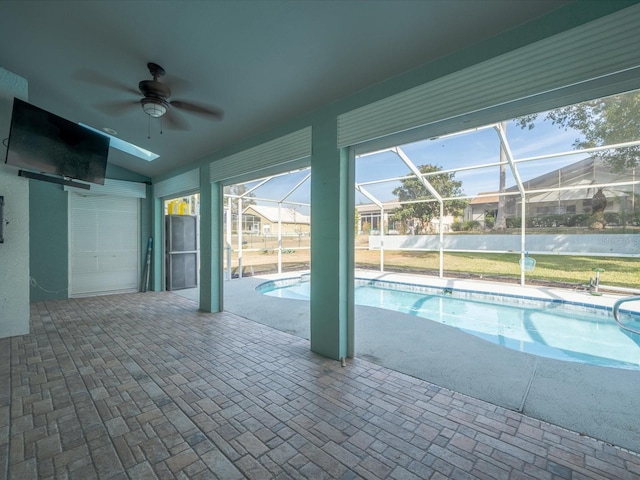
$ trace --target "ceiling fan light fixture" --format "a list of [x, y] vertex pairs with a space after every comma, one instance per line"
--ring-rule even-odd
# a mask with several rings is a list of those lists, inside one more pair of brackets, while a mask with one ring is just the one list
[[145, 113], [152, 117], [157, 118], [161, 117], [166, 113], [168, 108], [168, 104], [165, 100], [158, 98], [152, 98], [146, 97], [141, 100], [142, 107]]

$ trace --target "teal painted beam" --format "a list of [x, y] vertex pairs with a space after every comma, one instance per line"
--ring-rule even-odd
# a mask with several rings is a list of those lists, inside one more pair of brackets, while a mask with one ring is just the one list
[[[149, 237], [153, 237], [153, 191], [151, 184], [150, 183], [146, 185], [146, 198], [140, 200], [139, 208], [140, 214], [140, 230], [139, 245], [140, 277], [140, 284], [142, 289], [144, 281], [144, 272], [146, 263], [148, 240]], [[148, 289], [153, 291], [152, 282], [151, 269], [153, 264], [151, 264], [150, 267], [149, 285]]]
[[201, 167], [200, 210], [200, 310], [207, 312], [219, 312], [223, 310], [223, 280], [222, 219], [223, 189], [221, 183], [209, 183], [209, 168]]
[[345, 264], [342, 268], [346, 271], [347, 283], [346, 289], [347, 293], [346, 309], [347, 317], [347, 356], [351, 358], [355, 357], [355, 301], [354, 297], [355, 281], [355, 237], [356, 233], [355, 214], [355, 157], [353, 149], [342, 149], [341, 154], [343, 165], [345, 171], [341, 178], [344, 183], [341, 188], [345, 194], [343, 197], [344, 204], [342, 208], [346, 211], [346, 224], [345, 228], [344, 239], [341, 244], [345, 251], [343, 256]]
[[350, 232], [354, 228], [348, 224], [353, 217], [349, 212], [352, 202], [349, 190], [353, 190], [353, 175], [350, 175], [350, 163], [345, 151], [341, 152], [337, 147], [337, 123], [333, 120], [313, 125], [313, 137], [311, 167], [311, 267], [310, 330], [311, 350], [329, 358], [338, 359], [348, 356], [349, 346], [349, 326], [353, 324], [353, 309], [350, 294], [353, 265], [349, 244]]
[[164, 267], [163, 262], [163, 250], [162, 245], [164, 245], [164, 211], [162, 198], [151, 198], [152, 206], [152, 213], [151, 226], [153, 241], [153, 246], [150, 289], [154, 291], [162, 291], [164, 287], [163, 282]]

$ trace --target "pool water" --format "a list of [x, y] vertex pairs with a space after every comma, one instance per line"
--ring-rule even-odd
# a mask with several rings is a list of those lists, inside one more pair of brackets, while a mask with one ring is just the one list
[[[433, 287], [420, 287], [390, 282], [356, 280], [355, 304], [391, 310], [421, 317], [454, 327], [489, 341], [512, 349], [546, 357], [595, 365], [640, 370], [640, 336], [619, 328], [612, 317], [610, 309], [590, 308], [562, 301], [548, 301], [530, 298], [520, 298]], [[268, 282], [259, 286], [258, 290], [264, 294], [277, 297], [309, 300], [310, 292], [308, 281], [284, 281]], [[640, 330], [640, 316], [625, 311], [625, 323]]]

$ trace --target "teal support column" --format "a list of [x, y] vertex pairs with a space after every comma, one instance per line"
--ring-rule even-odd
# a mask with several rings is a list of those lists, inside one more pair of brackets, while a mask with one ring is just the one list
[[211, 183], [209, 179], [209, 170], [208, 165], [200, 169], [200, 299], [200, 309], [206, 312], [219, 312], [223, 310], [223, 261], [222, 238], [222, 195], [223, 189], [221, 183]]
[[[140, 228], [139, 248], [140, 248], [139, 262], [142, 267], [140, 271], [141, 287], [144, 281], [143, 274], [146, 264], [148, 241], [149, 237], [154, 237], [153, 222], [154, 209], [155, 207], [153, 193], [153, 188], [150, 184], [146, 184], [146, 198], [139, 200]], [[149, 285], [148, 290], [154, 291], [153, 280], [153, 263], [154, 261], [152, 249], [152, 254], [149, 273]]]
[[152, 208], [151, 228], [153, 240], [152, 261], [150, 289], [154, 291], [162, 291], [164, 287], [163, 283], [164, 267], [164, 213], [163, 202], [161, 198], [151, 198]]
[[345, 229], [346, 245], [343, 246], [346, 250], [344, 256], [347, 281], [347, 326], [348, 330], [347, 335], [347, 356], [351, 358], [354, 357], [355, 334], [355, 319], [354, 292], [355, 286], [354, 282], [355, 272], [355, 239], [357, 227], [355, 221], [356, 217], [355, 212], [355, 156], [353, 150], [341, 149], [342, 162], [345, 162], [346, 175], [341, 177], [343, 184], [341, 188], [345, 195], [344, 199], [346, 211], [346, 219], [347, 223]]
[[321, 124], [314, 124], [311, 166], [311, 286], [310, 311], [311, 319], [310, 337], [312, 351], [333, 359], [339, 359], [353, 354], [353, 246], [354, 214], [353, 195], [354, 183], [353, 164], [346, 151], [337, 148], [337, 125], [334, 118]]

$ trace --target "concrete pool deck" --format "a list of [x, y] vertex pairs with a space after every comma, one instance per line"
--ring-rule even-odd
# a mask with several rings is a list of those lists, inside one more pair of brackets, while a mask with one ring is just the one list
[[[640, 371], [593, 366], [541, 357], [509, 349], [489, 342], [446, 325], [405, 314], [370, 307], [356, 306], [355, 325], [355, 357], [362, 359], [535, 418], [638, 452], [640, 447]], [[224, 309], [229, 312], [305, 339], [309, 339], [309, 302], [278, 298], [263, 295], [254, 290], [256, 286], [268, 280], [297, 277], [299, 273], [282, 274], [236, 279], [225, 282]], [[596, 297], [583, 292], [543, 287], [526, 287], [489, 282], [421, 277], [413, 275], [358, 271], [356, 277], [506, 294], [552, 298], [610, 307], [620, 296], [606, 294]], [[176, 291], [186, 297], [194, 293]]]

